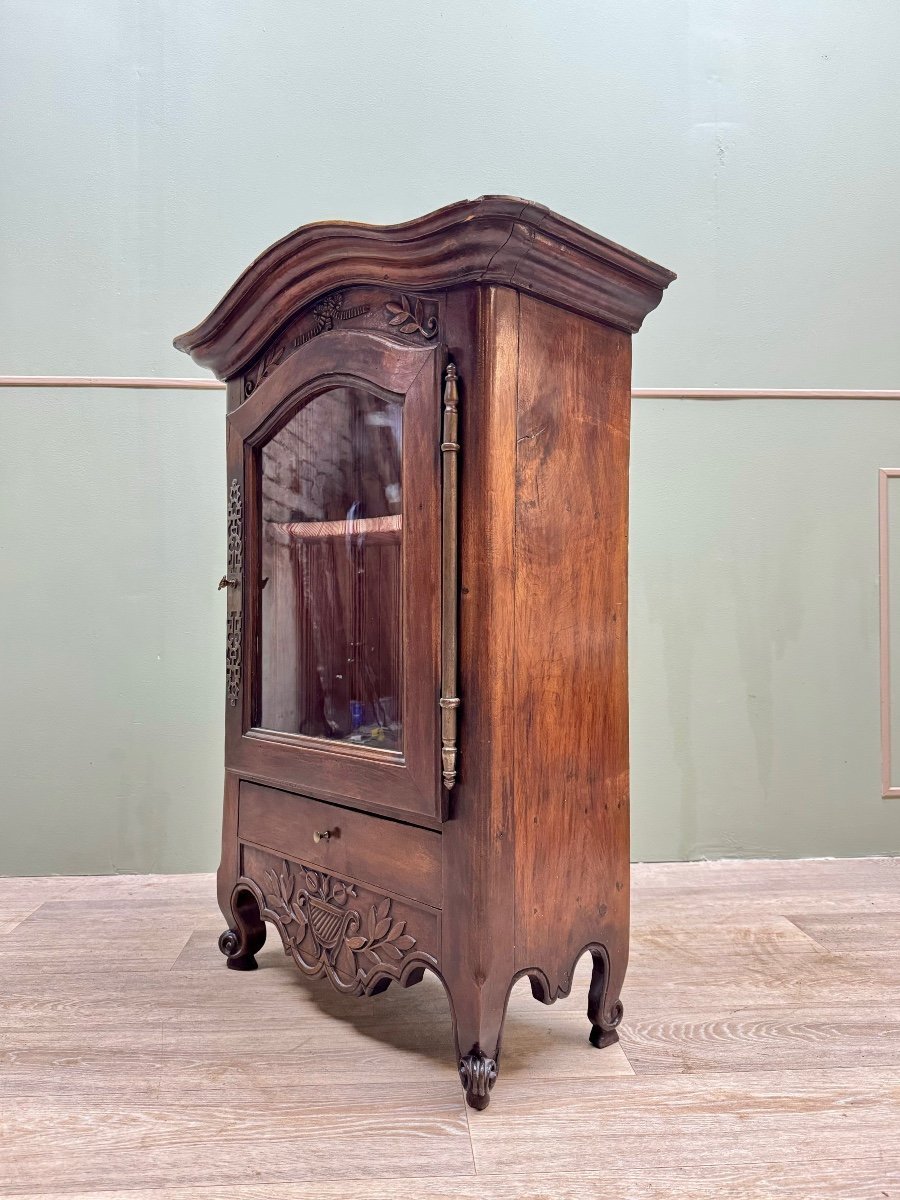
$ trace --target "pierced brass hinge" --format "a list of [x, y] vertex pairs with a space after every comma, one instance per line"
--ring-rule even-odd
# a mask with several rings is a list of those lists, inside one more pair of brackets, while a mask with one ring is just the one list
[[237, 707], [241, 692], [243, 631], [242, 600], [239, 593], [243, 575], [243, 509], [241, 483], [235, 476], [231, 481], [228, 496], [227, 533], [227, 571], [220, 581], [218, 587], [233, 590], [238, 599], [236, 608], [229, 608], [227, 619], [226, 650], [226, 679], [228, 703], [230, 707]]
[[441, 759], [443, 786], [449, 791], [454, 786], [457, 775], [457, 734], [460, 700], [457, 694], [458, 658], [458, 461], [459, 451], [458, 408], [459, 396], [457, 367], [452, 362], [447, 365], [444, 384], [442, 443], [442, 614], [441, 637]]

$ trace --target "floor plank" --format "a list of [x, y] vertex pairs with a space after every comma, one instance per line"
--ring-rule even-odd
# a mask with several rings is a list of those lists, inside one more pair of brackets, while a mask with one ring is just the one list
[[[79, 877], [43, 876], [41, 877], [0, 877], [0, 913], [7, 908], [25, 908], [30, 911], [46, 900], [56, 899], [68, 896], [81, 881]], [[106, 881], [111, 877], [102, 876], [90, 878]], [[105, 888], [105, 881], [101, 886]]]
[[50, 974], [83, 973], [87, 962], [96, 971], [121, 969], [125, 963], [129, 969], [168, 968], [173, 965], [191, 934], [192, 913], [180, 909], [181, 919], [169, 911], [152, 919], [145, 913], [124, 914], [120, 907], [106, 910], [80, 905], [76, 902], [44, 903], [0, 938], [0, 973], [37, 971]]
[[[270, 1088], [284, 1060], [302, 1057], [304, 1083], [312, 1088], [331, 1081], [370, 1089], [385, 1077], [417, 1086], [427, 1081], [456, 1082], [449, 1005], [441, 983], [430, 974], [416, 988], [363, 1001], [335, 994], [326, 984], [303, 981], [285, 964], [267, 980], [257, 971], [255, 990], [246, 976], [220, 973], [214, 1001], [208, 976], [186, 976], [196, 991], [166, 992], [167, 977], [141, 973], [143, 1003], [136, 1007], [134, 977], [104, 1004], [88, 1001], [94, 1025], [75, 1010], [75, 1020], [43, 1021], [40, 1028], [0, 1028], [0, 1096], [92, 1093], [96, 1087], [127, 1095], [131, 1087], [143, 1098], [177, 1099], [189, 1093], [216, 1095]], [[544, 1077], [587, 1079], [634, 1073], [620, 1044], [595, 1052], [587, 1044], [588, 1023], [582, 1010], [584, 997], [573, 996], [550, 1009], [535, 1004], [524, 980], [511, 996], [504, 1038], [504, 1073], [534, 1072]], [[91, 979], [64, 978], [87, 998], [95, 989]], [[242, 1021], [234, 1000], [251, 1000]], [[258, 1021], [259, 1002], [275, 1020]], [[202, 1019], [190, 1019], [194, 1004], [202, 1013]], [[147, 1016], [144, 1022], [133, 1021], [136, 1011]]]
[[437, 978], [360, 1001], [296, 973], [271, 930], [256, 973], [227, 972], [216, 945], [222, 927], [212, 875], [0, 880], [0, 1195], [83, 1200], [387, 1200], [405, 1194], [473, 1200], [692, 1198], [900, 1198], [900, 877], [894, 859], [740, 863], [653, 864], [635, 867], [632, 949], [620, 1043], [597, 1052], [587, 1044], [588, 955], [576, 968], [571, 995], [550, 1008], [535, 1004], [524, 980], [511, 993], [499, 1085], [487, 1113], [466, 1112], [455, 1074], [448, 1000]]
[[175, 1111], [167, 1104], [144, 1104], [119, 1097], [93, 1099], [60, 1097], [18, 1102], [4, 1114], [5, 1135], [0, 1142], [0, 1195], [24, 1191], [67, 1191], [182, 1185], [214, 1185], [224, 1190], [243, 1182], [282, 1182], [363, 1176], [374, 1162], [395, 1176], [409, 1178], [421, 1172], [423, 1162], [437, 1176], [474, 1173], [464, 1106], [457, 1081], [411, 1089], [380, 1080], [378, 1087], [361, 1096], [359, 1088], [310, 1089], [283, 1063], [282, 1076], [268, 1092], [263, 1105], [241, 1101], [199, 1102], [195, 1097], [181, 1098]]
[[[836, 912], [801, 915], [792, 914], [790, 921], [820, 946], [828, 950], [859, 953], [864, 952], [883, 952], [891, 947], [900, 947], [900, 911], [888, 912]], [[900, 910], [900, 893], [896, 902]]]
[[[733, 1078], [723, 1073], [615, 1078], [571, 1088], [562, 1083], [525, 1078], [507, 1080], [503, 1092], [498, 1088], [492, 1102], [493, 1120], [469, 1121], [477, 1172], [491, 1175], [520, 1170], [522, 1162], [559, 1173], [622, 1168], [639, 1161], [643, 1167], [693, 1168], [700, 1159], [735, 1169], [765, 1160], [771, 1163], [821, 1162], [846, 1157], [849, 1146], [856, 1161], [897, 1160], [900, 1125], [900, 1071], [857, 1069], [808, 1072], [744, 1072]], [[609, 1138], [598, 1132], [609, 1122]]]
[[[361, 1180], [324, 1180], [316, 1183], [240, 1184], [229, 1188], [226, 1200], [395, 1200], [406, 1196], [418, 1200], [900, 1200], [900, 1156], [871, 1162], [842, 1159], [813, 1164], [752, 1163], [737, 1168], [704, 1163], [688, 1168], [634, 1166], [564, 1175], [549, 1171], [538, 1174], [510, 1173], [502, 1177], [481, 1175], [459, 1178], [418, 1177], [413, 1186], [408, 1178], [375, 1178], [370, 1170]], [[27, 1193], [19, 1200], [224, 1200], [221, 1187], [165, 1187], [158, 1189]]]
[[215, 875], [211, 872], [185, 875], [129, 875], [77, 877], [71, 881], [72, 887], [66, 898], [99, 901], [105, 904], [130, 900], [146, 901], [152, 899], [183, 902], [192, 901], [199, 903], [213, 911], [217, 910]]
[[895, 895], [900, 887], [900, 859], [888, 856], [851, 859], [723, 859], [710, 861], [633, 864], [632, 885], [636, 892], [674, 887], [681, 893], [715, 890], [730, 894], [738, 889], [779, 894], [801, 891], [818, 892], [836, 887], [842, 890], [863, 891], [884, 890]]
[[762, 1071], [775, 1069], [803, 1071], [869, 1065], [875, 1068], [900, 1066], [900, 1007], [848, 1008], [836, 1012], [834, 1005], [823, 1008], [744, 1009], [719, 1015], [679, 1013], [670, 1019], [626, 1018], [620, 1033], [626, 1056], [638, 1074], [695, 1072], [717, 1070], [727, 1073], [748, 1070]]

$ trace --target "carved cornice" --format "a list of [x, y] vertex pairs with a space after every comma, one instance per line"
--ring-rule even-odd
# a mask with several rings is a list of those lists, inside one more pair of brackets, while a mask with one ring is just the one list
[[671, 272], [537, 204], [510, 197], [488, 196], [472, 201], [463, 201], [406, 223], [388, 226], [330, 222], [303, 226], [265, 251], [242, 275], [211, 314], [194, 329], [176, 338], [174, 345], [222, 379], [232, 378], [296, 312], [326, 293], [357, 285], [379, 285], [404, 293], [442, 289], [476, 282], [508, 285], [630, 332], [636, 331], [674, 277]]

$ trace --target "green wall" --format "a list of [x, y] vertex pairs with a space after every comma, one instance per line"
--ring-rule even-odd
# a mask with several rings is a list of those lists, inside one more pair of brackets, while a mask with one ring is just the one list
[[[900, 190], [900, 80], [895, 65], [900, 9], [894, 1], [587, 0], [412, 5], [138, 0], [0, 0], [0, 280], [0, 340], [4, 375], [186, 375], [200, 372], [171, 348], [171, 336], [197, 322], [260, 249], [301, 223], [328, 216], [392, 222], [483, 191], [527, 195], [677, 270], [680, 277], [635, 342], [636, 387], [900, 388], [897, 194]], [[900, 799], [882, 800], [879, 780], [877, 470], [900, 460], [900, 403], [873, 401], [636, 401], [632, 485], [632, 718], [634, 857], [900, 853]], [[223, 599], [214, 591], [224, 558], [222, 394], [209, 392], [0, 389], [2, 591], [0, 873], [208, 870], [216, 862], [221, 750]]]

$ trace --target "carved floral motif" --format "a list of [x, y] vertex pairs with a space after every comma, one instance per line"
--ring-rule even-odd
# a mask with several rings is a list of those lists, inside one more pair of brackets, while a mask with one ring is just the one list
[[[329, 294], [316, 303], [308, 313], [294, 320], [281, 337], [266, 350], [256, 367], [247, 372], [244, 379], [245, 396], [250, 396], [270, 374], [298, 349], [320, 333], [334, 329], [341, 323], [361, 317], [369, 313], [373, 307], [368, 303], [345, 307], [345, 292], [338, 291]], [[383, 307], [388, 315], [387, 327], [406, 335], [418, 334], [426, 340], [433, 338], [438, 331], [437, 304], [411, 295], [402, 294], [389, 300]]]
[[370, 306], [366, 304], [345, 308], [343, 292], [335, 292], [325, 297], [312, 308], [312, 324], [301, 333], [288, 339], [274, 344], [265, 354], [255, 374], [246, 376], [244, 387], [245, 393], [248, 397], [269, 374], [297, 349], [322, 332], [334, 329], [337, 324], [364, 315], [370, 311]]
[[394, 919], [391, 897], [377, 897], [373, 904], [363, 905], [358, 901], [356, 885], [331, 876], [325, 872], [302, 866], [295, 866], [284, 859], [282, 869], [266, 868], [263, 892], [267, 913], [280, 927], [286, 946], [302, 970], [313, 976], [325, 975], [341, 991], [364, 992], [366, 978], [382, 971], [396, 976], [416, 944], [416, 939], [406, 932], [406, 921]]
[[419, 333], [426, 339], [432, 338], [437, 332], [438, 324], [436, 315], [432, 312], [426, 316], [425, 305], [420, 298], [402, 295], [384, 305], [391, 316], [388, 325], [397, 328], [400, 333], [407, 334]]

